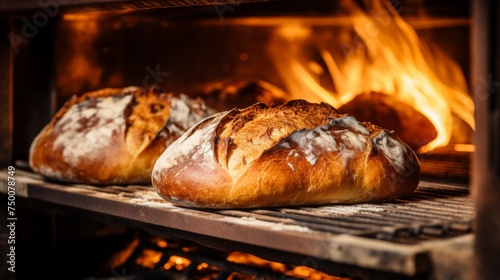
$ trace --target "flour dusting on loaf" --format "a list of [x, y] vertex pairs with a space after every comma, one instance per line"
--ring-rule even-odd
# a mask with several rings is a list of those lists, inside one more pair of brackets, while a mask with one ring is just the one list
[[82, 161], [93, 159], [99, 156], [101, 149], [105, 149], [112, 141], [112, 139], [121, 133], [125, 130], [125, 119], [123, 112], [132, 99], [131, 95], [125, 96], [113, 96], [101, 98], [94, 100], [84, 100], [83, 102], [73, 105], [61, 119], [55, 124], [53, 129], [56, 136], [54, 142], [54, 149], [61, 149], [65, 161], [72, 164], [77, 165]]
[[204, 112], [210, 111], [213, 112], [205, 106], [205, 103], [201, 101], [201, 99], [194, 100], [183, 94], [178, 97], [172, 97], [172, 102], [169, 122], [183, 130], [184, 132], [200, 121], [200, 115], [204, 115]]
[[407, 171], [411, 166], [407, 163], [409, 162], [407, 159], [408, 149], [405, 145], [401, 145], [398, 141], [394, 136], [394, 133], [391, 133], [383, 129], [377, 136], [372, 139], [373, 144], [375, 148], [383, 152], [386, 157], [398, 172], [403, 173]]
[[[349, 162], [350, 158], [357, 152], [365, 150], [369, 136], [369, 131], [360, 124], [352, 117], [342, 117], [338, 118], [329, 118], [329, 123], [325, 125], [314, 128], [310, 130], [302, 130], [291, 134], [288, 139], [285, 138], [278, 146], [286, 148], [290, 148], [289, 140], [296, 143], [298, 148], [305, 157], [308, 162], [313, 166], [316, 162], [318, 157], [325, 153], [337, 152], [344, 166]], [[331, 128], [336, 126], [342, 128], [338, 130], [332, 130]]]
[[153, 169], [152, 182], [160, 196], [177, 204], [194, 207], [223, 208], [242, 208], [331, 203], [352, 203], [387, 200], [412, 193], [418, 185], [420, 169], [417, 157], [395, 134], [369, 123], [359, 122], [353, 117], [342, 114], [328, 104], [315, 104], [300, 100], [295, 100], [282, 105], [269, 107], [260, 103], [244, 109], [224, 112], [206, 119], [196, 125], [169, 147], [156, 163]]
[[[214, 160], [212, 149], [213, 134], [223, 115], [224, 114], [220, 113], [206, 119], [204, 121], [193, 127], [167, 148], [168, 152], [165, 152], [160, 156], [155, 164], [159, 170], [167, 170], [180, 163], [189, 159], [205, 165], [209, 168], [213, 169], [213, 166], [209, 164]], [[175, 177], [188, 168], [186, 164], [184, 167], [175, 174]], [[161, 172], [154, 172], [151, 176], [158, 176], [162, 173]], [[158, 177], [153, 177], [153, 179], [158, 180]]]

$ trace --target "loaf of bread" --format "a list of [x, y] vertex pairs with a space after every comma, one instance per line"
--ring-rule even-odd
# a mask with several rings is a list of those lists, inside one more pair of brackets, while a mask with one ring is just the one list
[[399, 138], [415, 151], [430, 142], [437, 137], [437, 132], [432, 122], [428, 119], [411, 105], [399, 100], [391, 95], [375, 92], [371, 92], [358, 95], [347, 103], [338, 108], [341, 112], [349, 114], [359, 120], [369, 120], [374, 124], [396, 132]]
[[358, 122], [355, 118], [340, 113], [328, 104], [315, 104], [300, 100], [294, 100], [282, 105], [270, 107], [262, 104], [257, 104], [242, 110], [233, 110], [216, 114], [201, 121], [168, 147], [155, 164], [152, 174], [152, 183], [159, 195], [173, 203], [190, 207], [219, 208], [243, 208], [341, 203], [345, 204], [387, 200], [412, 193], [418, 185], [420, 173], [419, 163], [415, 153], [393, 133], [371, 124]]
[[258, 102], [268, 105], [276, 104], [277, 105], [284, 103], [291, 98], [288, 94], [279, 88], [267, 82], [259, 80], [235, 79], [230, 79], [226, 80], [220, 81], [199, 85], [190, 90], [189, 89], [190, 96], [202, 98], [206, 103], [209, 106], [219, 111], [224, 111], [236, 108], [244, 108], [252, 105]]
[[163, 93], [158, 89], [145, 90], [137, 87], [128, 87], [120, 89], [104, 89], [72, 98], [62, 107], [32, 142], [30, 153], [30, 165], [33, 170], [46, 177], [60, 181], [97, 184], [150, 183], [152, 166], [168, 145], [178, 138], [188, 129], [202, 119], [214, 113], [211, 109], [207, 108], [203, 101], [190, 99], [186, 96]]

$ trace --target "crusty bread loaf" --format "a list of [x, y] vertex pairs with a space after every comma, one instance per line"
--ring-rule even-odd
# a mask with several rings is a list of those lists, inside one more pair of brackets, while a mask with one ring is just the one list
[[352, 117], [342, 114], [326, 103], [314, 104], [301, 100], [295, 100], [279, 106], [269, 107], [260, 103], [242, 110], [232, 110], [214, 115], [200, 122], [167, 148], [153, 168], [152, 183], [162, 197], [174, 203], [186, 206], [213, 208], [243, 208], [294, 205], [306, 205], [336, 203], [353, 203], [386, 200], [412, 193], [418, 185], [420, 169], [417, 157], [395, 134], [368, 123], [361, 123]]
[[369, 120], [374, 124], [396, 132], [399, 138], [415, 151], [430, 142], [437, 137], [437, 132], [432, 122], [412, 106], [395, 98], [394, 96], [376, 92], [371, 92], [364, 94], [360, 94], [347, 103], [342, 105], [339, 110], [352, 116], [359, 120]]
[[184, 95], [176, 96], [170, 93], [161, 93], [158, 89], [146, 90], [135, 87], [128, 87], [121, 89], [104, 89], [74, 97], [65, 104], [33, 141], [30, 151], [30, 165], [33, 170], [49, 178], [61, 181], [100, 184], [149, 183], [154, 163], [168, 145], [178, 138], [189, 128], [202, 119], [214, 113], [200, 100], [193, 100]]
[[201, 85], [199, 85], [188, 91], [190, 96], [202, 98], [206, 103], [209, 106], [219, 111], [224, 111], [236, 108], [244, 108], [252, 105], [258, 102], [268, 105], [276, 104], [277, 105], [284, 103], [291, 98], [288, 94], [279, 88], [269, 83], [260, 80], [238, 79], [229, 79], [227, 80], [219, 81]]

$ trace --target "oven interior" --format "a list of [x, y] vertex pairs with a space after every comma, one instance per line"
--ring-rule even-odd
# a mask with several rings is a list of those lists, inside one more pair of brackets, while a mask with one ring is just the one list
[[[478, 84], [473, 65], [473, 4], [468, 1], [238, 1], [215, 3], [196, 1], [87, 1], [8, 2], [0, 6], [1, 28], [8, 35], [1, 44], [2, 98], [7, 99], [2, 115], [2, 167], [16, 166], [19, 220], [26, 221], [19, 225], [18, 277], [28, 279], [37, 273], [81, 279], [194, 279], [197, 270], [205, 273], [199, 279], [331, 279], [326, 277], [357, 279], [470, 279], [475, 272], [474, 256], [475, 212], [472, 186], [474, 146], [474, 85]], [[93, 186], [49, 181], [30, 171], [27, 162], [31, 141], [70, 96], [106, 87], [142, 86], [147, 88], [156, 85], [175, 93], [195, 94], [214, 83], [228, 81], [264, 81], [280, 88], [292, 98], [331, 102], [346, 109], [352, 100], [363, 100], [362, 106], [397, 104], [412, 87], [425, 95], [411, 109], [408, 130], [420, 133], [412, 138], [422, 165], [422, 180], [415, 194], [388, 202], [346, 206], [296, 207], [243, 210], [198, 210], [176, 207], [161, 199], [150, 186]], [[261, 268], [229, 261], [231, 252], [244, 252], [289, 267], [286, 273]], [[319, 276], [290, 274], [294, 266], [316, 269]], [[420, 130], [421, 123], [410, 123], [422, 114], [433, 123]], [[423, 108], [435, 100], [446, 100], [449, 107]], [[439, 143], [440, 133], [448, 133], [448, 143]], [[1, 174], [3, 193], [8, 180]], [[403, 80], [401, 72], [415, 79]], [[494, 80], [485, 77], [488, 83], [495, 85]], [[392, 94], [387, 102], [384, 93]]]

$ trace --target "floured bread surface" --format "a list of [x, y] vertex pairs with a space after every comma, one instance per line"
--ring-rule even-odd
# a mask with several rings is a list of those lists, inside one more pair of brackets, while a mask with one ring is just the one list
[[269, 107], [260, 103], [242, 110], [228, 111], [206, 119], [190, 130], [170, 146], [157, 161], [153, 170], [152, 181], [159, 194], [172, 202], [188, 206], [218, 208], [240, 208], [333, 203], [352, 203], [385, 200], [412, 193], [418, 185], [420, 169], [416, 154], [393, 133], [371, 124], [358, 122], [355, 118], [342, 114], [328, 104], [314, 104], [301, 100], [295, 100], [279, 106]]
[[[309, 129], [328, 123], [327, 117], [331, 115], [341, 115], [334, 108], [325, 104], [311, 104], [300, 101], [293, 101], [284, 106], [274, 107], [270, 108], [261, 104], [256, 105], [247, 110], [241, 111], [235, 111], [227, 116], [218, 128], [217, 133], [217, 145], [215, 146], [217, 159], [220, 165], [230, 173], [233, 178], [239, 177], [246, 169], [247, 165], [259, 157], [263, 151], [270, 148], [279, 142], [283, 138], [297, 130], [304, 129]], [[303, 118], [304, 114], [312, 116], [308, 118]]]
[[146, 183], [150, 181], [150, 172], [155, 161], [167, 146], [198, 121], [213, 113], [201, 100], [193, 100], [184, 96], [162, 93], [155, 89], [148, 91], [135, 87], [128, 87], [121, 89], [105, 89], [85, 94], [79, 97], [74, 97], [63, 106], [50, 122], [33, 141], [30, 152], [30, 164], [33, 170], [47, 177], [61, 181], [99, 184], [120, 183]]

